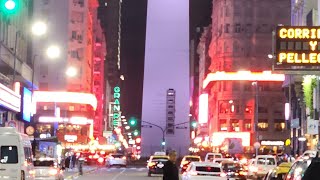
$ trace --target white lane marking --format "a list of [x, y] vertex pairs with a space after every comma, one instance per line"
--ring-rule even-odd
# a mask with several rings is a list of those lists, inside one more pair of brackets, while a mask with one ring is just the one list
[[126, 169], [123, 170], [113, 178], [110, 180], [116, 180], [120, 175], [124, 173]]

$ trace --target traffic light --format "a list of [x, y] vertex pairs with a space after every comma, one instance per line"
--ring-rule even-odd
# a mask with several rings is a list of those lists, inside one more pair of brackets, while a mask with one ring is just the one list
[[136, 126], [137, 124], [137, 119], [133, 117], [132, 116], [129, 120], [129, 125], [132, 126]]
[[166, 142], [165, 144], [165, 141], [162, 141], [161, 145], [164, 146], [165, 146]]
[[19, 3], [17, 2], [20, 0], [0, 0], [0, 4], [1, 8], [0, 11], [4, 13], [5, 14], [11, 14], [16, 13], [19, 7]]
[[192, 121], [191, 124], [192, 127], [195, 128], [197, 127], [197, 122], [196, 121]]
[[141, 143], [141, 138], [139, 137], [137, 138], [136, 139], [136, 143], [139, 144]]
[[139, 131], [137, 130], [136, 129], [133, 133], [134, 136], [138, 136], [139, 135]]

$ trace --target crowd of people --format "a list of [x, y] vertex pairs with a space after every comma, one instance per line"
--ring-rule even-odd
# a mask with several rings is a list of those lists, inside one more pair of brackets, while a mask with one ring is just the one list
[[76, 154], [71, 152], [67, 152], [65, 155], [65, 157], [66, 158], [62, 159], [61, 163], [62, 161], [62, 167], [66, 170], [64, 171], [69, 171], [67, 170], [72, 169], [76, 167], [77, 162], [77, 158]]

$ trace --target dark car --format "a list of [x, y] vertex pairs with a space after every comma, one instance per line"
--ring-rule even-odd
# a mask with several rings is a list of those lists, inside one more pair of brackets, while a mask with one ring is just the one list
[[237, 180], [246, 180], [247, 173], [243, 165], [238, 162], [230, 161], [222, 161], [221, 164], [222, 169], [224, 173], [225, 173], [228, 178], [231, 178]]
[[164, 165], [169, 159], [169, 157], [167, 156], [151, 156], [149, 160], [148, 161], [148, 166], [147, 164], [148, 170], [148, 176], [151, 176], [153, 174], [163, 174], [163, 169]]

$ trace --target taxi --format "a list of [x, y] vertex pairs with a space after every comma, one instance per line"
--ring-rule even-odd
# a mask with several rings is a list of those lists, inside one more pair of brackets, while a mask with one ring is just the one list
[[274, 168], [267, 173], [263, 179], [264, 180], [271, 180], [275, 179], [280, 180], [284, 180], [286, 175], [289, 171], [291, 167], [292, 163], [288, 162], [284, 162], [282, 163], [278, 166]]
[[155, 155], [150, 156], [149, 160], [147, 162], [148, 175], [149, 177], [153, 174], [163, 174], [163, 168], [165, 164], [169, 159], [169, 156], [166, 155], [165, 152], [156, 152]]

